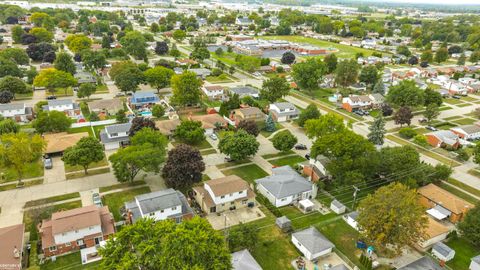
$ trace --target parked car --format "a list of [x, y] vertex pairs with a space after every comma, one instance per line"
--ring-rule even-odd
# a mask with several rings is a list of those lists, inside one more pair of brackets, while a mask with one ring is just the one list
[[426, 129], [433, 131], [437, 131], [438, 129], [432, 126], [427, 126]]
[[422, 118], [418, 120], [420, 124], [421, 123], [426, 123], [428, 120], [426, 118]]
[[452, 98], [457, 99], [461, 99], [461, 97], [457, 95], [453, 95]]
[[217, 140], [218, 138], [216, 134], [213, 133], [208, 136], [213, 140]]
[[117, 92], [115, 95], [115, 97], [121, 97], [125, 96], [125, 93], [123, 92]]
[[236, 160], [233, 160], [233, 159], [229, 157], [225, 157], [225, 161], [228, 162], [232, 162]]
[[304, 144], [297, 144], [293, 147], [295, 147], [295, 149], [300, 150], [307, 150], [307, 146]]
[[99, 207], [102, 207], [103, 206], [99, 193], [93, 193], [92, 196], [92, 200], [94, 204], [95, 205]]
[[53, 100], [57, 99], [57, 97], [53, 95], [49, 95], [51, 96], [47, 96], [46, 99], [49, 100]]
[[53, 162], [51, 158], [52, 157], [46, 156], [44, 158], [44, 168], [47, 169], [52, 169], [53, 167]]
[[310, 154], [305, 154], [305, 156], [304, 157], [308, 160], [310, 160]]

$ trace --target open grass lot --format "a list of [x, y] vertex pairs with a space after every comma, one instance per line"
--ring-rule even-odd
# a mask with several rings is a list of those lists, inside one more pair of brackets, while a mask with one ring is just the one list
[[135, 196], [151, 192], [150, 187], [140, 187], [133, 189], [124, 191], [105, 195], [102, 198], [103, 204], [108, 206], [113, 215], [115, 220], [118, 221], [122, 220], [120, 209], [124, 204], [126, 202], [134, 199]]
[[292, 155], [294, 156], [290, 156], [279, 158], [280, 159], [269, 160], [269, 164], [270, 163], [275, 166], [283, 166], [288, 165], [292, 167], [297, 164], [305, 161], [306, 159], [298, 155]]
[[[41, 159], [38, 161], [27, 164], [26, 169], [23, 175], [23, 179], [25, 179], [41, 177], [45, 174], [44, 173], [43, 163]], [[8, 167], [0, 166], [0, 173], [3, 174], [3, 178], [0, 181], [0, 183], [2, 183], [14, 181], [18, 180], [18, 173], [12, 167]]]
[[263, 36], [260, 38], [270, 40], [284, 40], [292, 42], [307, 44], [316, 46], [324, 48], [334, 48], [338, 49], [338, 53], [334, 53], [340, 58], [353, 58], [356, 53], [362, 53], [366, 56], [369, 56], [375, 51], [366, 49], [349, 46], [327, 41], [320, 40], [301, 36]]
[[251, 183], [254, 183], [254, 180], [268, 176], [268, 173], [266, 172], [257, 165], [255, 164], [248, 164], [250, 165], [241, 166], [236, 168], [223, 170], [222, 173], [227, 176], [230, 175], [236, 175], [245, 180]]
[[55, 202], [67, 200], [69, 199], [80, 198], [80, 194], [77, 192], [73, 192], [75, 193], [71, 193], [55, 196], [51, 197], [37, 200], [29, 201], [25, 204], [24, 208], [32, 207]]
[[474, 246], [463, 238], [459, 237], [453, 237], [447, 241], [447, 245], [455, 251], [455, 255], [454, 259], [448, 262], [447, 265], [451, 267], [452, 269], [457, 270], [468, 270], [472, 258], [480, 254], [480, 249]]
[[[109, 165], [109, 164], [105, 157], [104, 159], [98, 162], [93, 163], [89, 166], [88, 170], [100, 167], [104, 167]], [[72, 166], [65, 164], [65, 171], [66, 173], [78, 171], [83, 171], [83, 167], [81, 166]]]
[[77, 252], [66, 255], [57, 257], [55, 262], [49, 261], [39, 267], [42, 270], [62, 270], [69, 269], [90, 270], [95, 270], [100, 268], [100, 261], [94, 262], [84, 265], [82, 265], [80, 252]]
[[28, 210], [24, 212], [23, 221], [25, 225], [27, 232], [30, 232], [30, 240], [38, 240], [38, 232], [36, 228], [37, 224], [38, 224], [44, 219], [50, 218], [52, 213], [63, 210], [68, 210], [81, 207], [82, 205], [80, 200], [76, 201], [57, 205]]

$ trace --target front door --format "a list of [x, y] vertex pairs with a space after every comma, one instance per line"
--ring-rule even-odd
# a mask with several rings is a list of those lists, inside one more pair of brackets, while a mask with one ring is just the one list
[[210, 208], [210, 213], [215, 213], [216, 211], [216, 207], [215, 206]]

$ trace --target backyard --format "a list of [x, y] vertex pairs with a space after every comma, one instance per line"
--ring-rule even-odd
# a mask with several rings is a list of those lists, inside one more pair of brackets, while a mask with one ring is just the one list
[[39, 267], [42, 270], [55, 270], [70, 269], [89, 270], [93, 270], [98, 269], [101, 262], [100, 261], [94, 262], [84, 265], [82, 265], [80, 252], [77, 252], [61, 256], [56, 257], [56, 262], [48, 261]]
[[104, 195], [102, 198], [103, 204], [108, 206], [114, 217], [115, 221], [119, 221], [123, 219], [120, 212], [120, 208], [123, 207], [125, 202], [133, 200], [135, 196], [151, 192], [150, 187], [140, 187], [133, 189], [115, 193]]
[[464, 238], [454, 236], [448, 240], [447, 245], [455, 251], [455, 255], [454, 259], [448, 262], [447, 265], [451, 267], [452, 269], [457, 270], [468, 270], [472, 258], [480, 254], [480, 248], [475, 247]]

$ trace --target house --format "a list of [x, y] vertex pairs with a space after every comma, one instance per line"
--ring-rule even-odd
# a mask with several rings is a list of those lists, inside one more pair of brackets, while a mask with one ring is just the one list
[[462, 126], [454, 127], [450, 129], [453, 133], [457, 134], [459, 138], [466, 140], [475, 140], [480, 138], [480, 126], [474, 125], [464, 125]]
[[399, 270], [444, 270], [444, 267], [442, 267], [436, 262], [428, 256], [425, 256], [399, 268], [396, 269]]
[[255, 194], [246, 181], [235, 175], [231, 175], [224, 177], [210, 180], [203, 183], [203, 186], [199, 186], [193, 187], [194, 198], [204, 212], [208, 214], [213, 213], [219, 213], [228, 210], [232, 210], [240, 208], [251, 207], [255, 206]]
[[18, 270], [22, 269], [22, 260], [24, 249], [24, 236], [25, 224], [18, 224], [11, 226], [0, 228], [0, 268], [3, 269], [14, 270]]
[[202, 90], [205, 94], [210, 100], [219, 100], [223, 99], [225, 87], [218, 85], [212, 85], [208, 86], [204, 86], [203, 85]]
[[455, 255], [455, 250], [452, 249], [445, 244], [441, 242], [437, 242], [439, 243], [434, 244], [432, 248], [432, 252], [433, 256], [437, 258], [441, 261], [447, 262], [453, 259]]
[[425, 134], [427, 141], [431, 146], [436, 147], [450, 147], [454, 149], [456, 149], [461, 146], [460, 145], [459, 136], [455, 133], [449, 130], [440, 130], [433, 132], [426, 134]]
[[129, 138], [129, 131], [131, 127], [131, 123], [124, 123], [120, 124], [116, 124], [107, 126], [102, 130], [100, 132], [100, 139], [106, 150], [110, 150], [117, 149], [124, 146], [128, 145], [130, 141]]
[[193, 121], [199, 121], [202, 123], [202, 127], [205, 131], [205, 134], [208, 135], [213, 134], [215, 130], [219, 127], [224, 127], [228, 125], [228, 122], [223, 117], [218, 114], [214, 113], [216, 114], [197, 115], [193, 115], [189, 116], [189, 119]]
[[317, 188], [315, 184], [305, 179], [289, 166], [283, 166], [272, 169], [272, 175], [255, 180], [257, 184], [257, 191], [266, 197], [271, 203], [277, 207], [293, 204], [305, 199], [315, 198], [317, 193]]
[[43, 108], [44, 111], [56, 111], [63, 112], [68, 116], [74, 118], [81, 116], [81, 112], [80, 108], [78, 104], [73, 102], [71, 99], [64, 99], [62, 100], [48, 100], [48, 101], [47, 105], [44, 105]]
[[475, 257], [474, 256], [471, 260], [471, 263], [469, 267], [469, 270], [480, 270], [480, 255], [479, 255]]
[[4, 117], [5, 118], [10, 118], [17, 122], [28, 122], [34, 119], [34, 115], [32, 107], [28, 107], [24, 104], [14, 104], [10, 103], [8, 104], [0, 104], [0, 115]]
[[158, 97], [154, 92], [146, 91], [142, 91], [140, 92], [135, 92], [130, 99], [130, 104], [137, 108], [143, 107], [145, 105], [150, 105], [159, 102], [159, 98]]
[[262, 268], [253, 257], [247, 249], [243, 249], [245, 250], [238, 251], [231, 254], [232, 256], [232, 262], [233, 270], [262, 270]]
[[304, 255], [306, 259], [311, 261], [316, 259], [322, 256], [330, 254], [335, 246], [332, 242], [331, 242], [314, 227], [310, 227], [310, 228], [291, 234], [291, 239], [293, 243], [300, 252]]
[[311, 158], [310, 159], [307, 163], [308, 164], [303, 164], [303, 174], [308, 176], [309, 180], [311, 181], [315, 181], [315, 182], [321, 179], [323, 179], [329, 176], [326, 167], [330, 160], [326, 157], [322, 155], [318, 155], [315, 159]]
[[44, 134], [43, 137], [47, 145], [45, 149], [45, 154], [61, 154], [67, 148], [75, 145], [81, 138], [90, 136], [87, 132], [75, 133], [70, 134], [66, 132], [59, 132], [61, 133], [56, 133]]
[[259, 91], [256, 89], [252, 87], [248, 86], [236, 86], [238, 87], [230, 88], [229, 90], [232, 94], [236, 94], [238, 95], [240, 99], [247, 96], [250, 96], [254, 98], [259, 98]]
[[203, 80], [207, 78], [206, 77], [211, 75], [211, 70], [204, 68], [193, 68], [188, 70], [196, 74], [198, 78], [203, 79]]
[[288, 102], [276, 102], [278, 103], [273, 103], [269, 105], [269, 111], [271, 112], [273, 120], [279, 122], [283, 122], [293, 120], [298, 118], [300, 113], [298, 109], [292, 104]]
[[376, 93], [374, 93], [367, 96], [370, 98], [372, 107], [376, 108], [380, 108], [385, 102], [385, 98], [382, 94]]
[[358, 92], [365, 92], [366, 90], [366, 84], [364, 83], [356, 83], [354, 84], [349, 86], [348, 88]]
[[446, 226], [432, 218], [433, 217], [428, 216], [428, 225], [425, 232], [425, 239], [417, 244], [418, 248], [425, 251], [433, 245], [446, 239], [449, 233], [450, 233], [450, 229]]
[[136, 196], [133, 200], [125, 203], [126, 217], [127, 222], [131, 224], [142, 218], [151, 218], [156, 221], [160, 221], [168, 219], [171, 219], [178, 223], [182, 222], [182, 220], [191, 219], [195, 214], [189, 205], [185, 196], [180, 192], [170, 188], [163, 190], [140, 195]]
[[337, 214], [343, 214], [346, 210], [346, 206], [342, 204], [342, 203], [335, 199], [335, 200], [332, 201], [330, 205], [330, 209]]
[[97, 80], [96, 79], [91, 73], [83, 71], [77, 71], [74, 75], [74, 77], [77, 81], [79, 85], [84, 83], [97, 84]]
[[456, 223], [462, 220], [468, 211], [474, 207], [474, 205], [464, 200], [441, 188], [433, 184], [429, 184], [425, 186], [418, 189], [417, 191], [419, 195], [419, 201], [423, 206], [428, 208], [427, 213], [434, 217], [435, 219], [439, 220], [443, 220], [447, 218], [453, 223]]
[[355, 95], [349, 95], [351, 96], [342, 99], [342, 108], [350, 112], [352, 112], [358, 110], [366, 110], [370, 109], [372, 105], [372, 101], [369, 96], [365, 95], [359, 95], [361, 96]]
[[358, 231], [359, 229], [358, 225], [357, 220], [359, 213], [358, 211], [353, 211], [343, 216], [344, 221], [353, 228]]
[[117, 113], [118, 111], [123, 109], [123, 102], [119, 99], [100, 99], [102, 100], [97, 100], [89, 102], [88, 105], [89, 111], [92, 112], [99, 114], [113, 115]]
[[41, 239], [43, 254], [47, 257], [59, 255], [69, 252], [98, 245], [102, 241], [111, 237], [115, 231], [114, 219], [107, 206], [101, 207], [100, 208], [95, 205], [92, 205], [70, 210], [56, 212], [52, 214], [51, 219], [43, 220], [40, 226], [39, 232]]
[[164, 136], [170, 137], [174, 134], [176, 127], [181, 124], [181, 120], [179, 119], [173, 119], [169, 120], [155, 121], [155, 125]]
[[237, 17], [235, 21], [235, 24], [241, 26], [250, 26], [248, 25], [252, 24], [252, 21], [250, 19], [241, 17]]
[[261, 122], [265, 121], [266, 117], [266, 116], [259, 108], [255, 107], [244, 107], [246, 108], [242, 108], [236, 109], [231, 112], [230, 119], [235, 122], [235, 125], [238, 125], [240, 121], [245, 120], [252, 120], [257, 122]]

